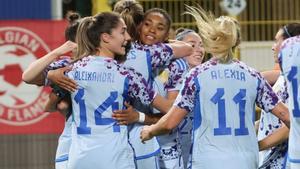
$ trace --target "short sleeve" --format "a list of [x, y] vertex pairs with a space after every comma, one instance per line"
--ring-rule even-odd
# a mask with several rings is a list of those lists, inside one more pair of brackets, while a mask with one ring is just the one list
[[71, 61], [70, 57], [65, 57], [52, 63], [43, 71], [43, 73], [45, 76], [46, 77], [45, 82], [44, 84], [46, 85], [50, 85], [50, 83], [48, 79], [47, 80], [47, 75], [50, 70], [53, 70], [61, 68], [67, 66], [71, 63]]
[[155, 69], [161, 67], [165, 67], [170, 64], [172, 59], [173, 59], [173, 51], [171, 47], [167, 44], [163, 43], [158, 43], [147, 47], [146, 49], [149, 50], [151, 57], [151, 65], [153, 69]]
[[282, 102], [287, 103], [287, 102], [289, 95], [287, 89], [287, 84], [285, 80], [284, 81], [283, 85], [281, 85], [279, 89], [276, 94], [277, 94], [279, 98]]
[[199, 93], [199, 88], [197, 88], [197, 78], [196, 78], [198, 73], [197, 72], [196, 70], [190, 72], [185, 78], [183, 82], [183, 86], [180, 91], [174, 103], [174, 105], [180, 108], [184, 109], [189, 112], [191, 112], [194, 108], [194, 104], [195, 98], [197, 93]]
[[147, 105], [151, 104], [154, 99], [155, 95], [156, 95], [154, 89], [148, 85], [147, 81], [143, 78], [142, 74], [137, 72], [132, 69], [131, 68], [128, 72], [127, 79], [128, 77], [128, 94], [129, 96], [138, 100], [142, 103], [146, 105]]
[[165, 89], [169, 91], [180, 90], [181, 87], [184, 79], [184, 76], [185, 70], [181, 68], [180, 67], [174, 60], [168, 67], [168, 69], [167, 69], [169, 73], [168, 79], [166, 83], [165, 84]]
[[278, 104], [279, 100], [278, 96], [276, 94], [272, 89], [268, 82], [262, 77], [259, 75], [258, 93], [257, 96], [256, 100], [256, 104], [266, 112], [269, 112]]

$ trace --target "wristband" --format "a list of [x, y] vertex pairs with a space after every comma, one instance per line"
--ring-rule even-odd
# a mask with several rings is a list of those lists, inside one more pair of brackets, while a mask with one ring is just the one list
[[138, 122], [140, 123], [144, 123], [145, 119], [145, 114], [141, 112], [138, 112], [139, 116]]

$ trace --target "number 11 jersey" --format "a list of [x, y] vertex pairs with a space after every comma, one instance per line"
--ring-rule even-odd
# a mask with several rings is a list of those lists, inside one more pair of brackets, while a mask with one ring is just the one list
[[183, 88], [180, 91], [175, 103], [179, 107], [185, 109], [189, 112], [194, 112], [193, 132], [192, 145], [192, 149], [190, 168], [229, 169], [253, 169], [258, 167], [258, 145], [254, 127], [255, 113], [255, 103], [266, 111], [270, 111], [278, 102], [278, 98], [268, 83], [262, 78], [258, 72], [238, 61], [233, 60], [231, 63], [223, 64], [215, 59], [213, 59], [191, 70], [185, 79]]

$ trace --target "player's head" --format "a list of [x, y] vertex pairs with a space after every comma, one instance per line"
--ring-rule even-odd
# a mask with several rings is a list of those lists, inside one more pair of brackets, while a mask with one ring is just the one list
[[282, 42], [286, 39], [295, 36], [300, 35], [300, 23], [291, 23], [284, 26], [279, 29], [275, 36], [275, 41], [272, 47], [273, 52], [273, 56], [276, 63], [278, 62], [278, 55]]
[[236, 42], [232, 49], [234, 50], [232, 51], [234, 51], [236, 47], [240, 45], [241, 41], [241, 30], [239, 22], [234, 18], [227, 16], [221, 16], [219, 17], [215, 20], [222, 22], [222, 20], [231, 20], [236, 26], [236, 31], [237, 35]]
[[168, 39], [168, 35], [170, 27], [172, 22], [170, 17], [166, 11], [162, 9], [156, 8], [152, 8], [145, 12], [144, 19], [139, 27], [140, 36], [139, 40], [144, 44], [147, 45], [151, 45], [157, 43], [166, 41]]
[[210, 53], [220, 61], [225, 63], [229, 61], [233, 58], [232, 50], [239, 42], [240, 36], [238, 23], [237, 25], [234, 20], [229, 17], [221, 17], [217, 19], [210, 13], [207, 12], [200, 7], [199, 8], [187, 6], [187, 11], [186, 13], [191, 15], [195, 18], [196, 22], [199, 32], [199, 34], [203, 41], [203, 45], [206, 52]]
[[176, 40], [183, 41], [188, 43], [192, 45], [193, 49], [193, 53], [189, 56], [185, 57], [185, 58], [190, 66], [190, 67], [194, 67], [202, 63], [205, 53], [203, 46], [201, 37], [193, 30], [189, 29], [180, 28], [176, 30]]
[[122, 18], [117, 13], [109, 12], [103, 12], [91, 17], [87, 17], [83, 18], [79, 25], [76, 38], [76, 43], [78, 44], [78, 48], [77, 59], [90, 55], [97, 55], [115, 58], [115, 56], [120, 55], [124, 56], [126, 51], [125, 50], [125, 46], [129, 43], [130, 37], [127, 32], [127, 28]]
[[75, 42], [76, 36], [76, 34], [80, 20], [80, 18], [81, 18], [79, 14], [74, 12], [69, 12], [66, 17], [67, 21], [68, 19], [69, 24], [66, 29], [65, 32], [65, 39], [68, 41], [69, 40], [73, 42]]
[[138, 25], [143, 21], [144, 15], [144, 11], [142, 5], [140, 4], [135, 0], [119, 0], [115, 5], [113, 11], [119, 13], [122, 18], [123, 18], [128, 29], [128, 33], [129, 33], [133, 40], [138, 40], [139, 36], [137, 29]]

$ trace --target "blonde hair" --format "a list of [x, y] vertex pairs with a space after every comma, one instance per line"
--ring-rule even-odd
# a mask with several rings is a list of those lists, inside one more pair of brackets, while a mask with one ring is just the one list
[[237, 36], [235, 46], [234, 44], [233, 49], [234, 51], [236, 47], [240, 44], [242, 39], [241, 34], [241, 30], [239, 22], [234, 18], [227, 16], [221, 16], [218, 18], [217, 17], [217, 21], [219, 19], [220, 21], [222, 18], [227, 19], [233, 21], [236, 27]]
[[237, 21], [227, 16], [222, 16], [216, 19], [213, 14], [204, 10], [200, 7], [196, 7], [186, 6], [187, 10], [186, 14], [190, 14], [195, 18], [196, 22], [199, 32], [199, 34], [202, 39], [204, 47], [206, 52], [210, 53], [219, 60], [224, 63], [229, 62], [233, 57], [232, 49], [237, 46], [237, 43], [239, 43], [240, 29]]
[[86, 17], [82, 19], [80, 23], [77, 31], [76, 42], [78, 44], [77, 53], [75, 57], [75, 60], [77, 60], [87, 56], [94, 53], [94, 46], [90, 41], [88, 37], [87, 33], [81, 33], [83, 32], [87, 32], [89, 27], [93, 24], [94, 18], [92, 17]]

